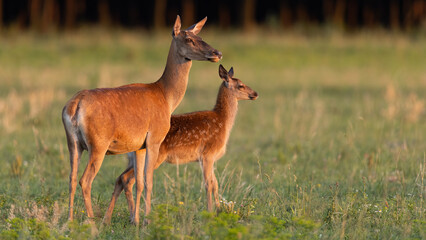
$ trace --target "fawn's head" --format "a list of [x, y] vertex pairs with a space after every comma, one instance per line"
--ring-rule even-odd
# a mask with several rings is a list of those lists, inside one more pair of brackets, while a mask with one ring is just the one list
[[219, 75], [224, 82], [225, 87], [228, 88], [237, 99], [238, 100], [255, 100], [258, 96], [258, 94], [248, 86], [243, 83], [240, 79], [234, 78], [233, 77], [234, 74], [232, 66], [229, 72], [221, 65], [219, 67]]
[[205, 23], [207, 19], [207, 17], [195, 24], [185, 30], [181, 30], [181, 21], [179, 15], [178, 15], [175, 22], [172, 34], [178, 50], [179, 54], [188, 60], [198, 60], [202, 61], [204, 60], [208, 60], [212, 62], [218, 62], [222, 57], [222, 53], [215, 49], [205, 42], [197, 35], [201, 30]]

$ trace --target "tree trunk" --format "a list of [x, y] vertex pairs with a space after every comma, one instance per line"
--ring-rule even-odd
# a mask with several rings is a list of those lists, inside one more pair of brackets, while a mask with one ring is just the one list
[[65, 28], [67, 29], [71, 29], [75, 27], [75, 20], [76, 12], [75, 1], [77, 0], [66, 0], [65, 5]]
[[405, 30], [409, 30], [411, 28], [412, 20], [412, 14], [410, 10], [412, 4], [410, 0], [406, 0], [402, 2], [403, 17], [403, 21]]
[[292, 12], [291, 7], [288, 1], [281, 1], [280, 8], [280, 25], [284, 28], [289, 28], [292, 24]]
[[182, 25], [186, 27], [191, 25], [194, 24], [195, 20], [195, 12], [194, 1], [192, 0], [183, 0], [182, 3]]
[[[111, 25], [111, 19], [109, 5], [107, 1], [108, 0], [100, 0], [98, 3], [99, 19], [101, 27], [102, 26], [107, 27]], [[70, 0], [72, 1], [74, 0]]]
[[364, 5], [363, 12], [363, 21], [364, 27], [370, 28], [374, 26], [375, 20], [375, 13], [370, 5], [372, 3], [366, 3], [366, 5]]
[[3, 0], [0, 0], [0, 30], [2, 30], [3, 26]]
[[219, 6], [219, 14], [218, 12], [219, 18], [219, 25], [222, 29], [226, 29], [230, 27], [231, 21], [231, 17], [229, 7], [228, 7], [226, 2], [220, 1]]
[[307, 11], [306, 6], [304, 3], [300, 3], [300, 1], [297, 6], [297, 21], [303, 24], [306, 24], [309, 20], [309, 16]]
[[46, 31], [51, 29], [53, 24], [54, 24], [55, 14], [55, 1], [53, 0], [45, 0], [44, 3], [42, 16], [41, 31], [45, 32]]
[[332, 0], [324, 0], [323, 3], [323, 11], [324, 19], [326, 23], [331, 23], [331, 16], [333, 15], [334, 9], [334, 5]]
[[425, 4], [424, 0], [415, 0], [412, 5], [412, 9], [414, 22], [417, 26], [417, 24], [421, 24], [421, 21], [426, 19], [426, 2]]
[[244, 31], [250, 31], [254, 28], [255, 8], [255, 0], [244, 0], [243, 7], [243, 14], [242, 19], [243, 17], [243, 23], [242, 21]]
[[165, 0], [156, 0], [154, 4], [154, 29], [159, 30], [159, 29], [163, 29], [165, 26], [165, 17], [166, 13], [167, 1]]
[[396, 30], [397, 30], [400, 28], [399, 19], [399, 10], [398, 1], [396, 0], [392, 0], [390, 1], [389, 10], [389, 22], [391, 29]]
[[41, 0], [31, 0], [29, 4], [30, 4], [30, 13], [29, 22], [30, 28], [37, 30], [40, 30], [41, 24], [41, 10], [42, 12], [41, 4]]
[[358, 17], [359, 9], [358, 0], [349, 0], [348, 3], [348, 8], [347, 18], [348, 16], [347, 22], [347, 26], [352, 29], [355, 29], [358, 25]]
[[344, 0], [337, 0], [333, 18], [334, 25], [341, 29], [343, 29], [345, 24], [345, 17], [346, 1]]

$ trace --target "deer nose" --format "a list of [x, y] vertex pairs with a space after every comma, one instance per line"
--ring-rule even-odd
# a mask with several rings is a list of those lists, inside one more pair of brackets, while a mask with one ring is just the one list
[[258, 94], [259, 93], [255, 92], [250, 95], [250, 99], [255, 100], [253, 99], [257, 99], [258, 95]]
[[222, 53], [220, 51], [216, 50], [214, 50], [213, 53], [221, 59], [222, 57]]

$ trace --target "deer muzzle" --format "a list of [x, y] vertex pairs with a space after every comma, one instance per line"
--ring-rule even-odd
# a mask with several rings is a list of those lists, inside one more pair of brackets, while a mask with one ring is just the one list
[[215, 49], [215, 50], [212, 51], [211, 54], [206, 56], [207, 59], [212, 62], [217, 62], [222, 59], [222, 53], [219, 51]]
[[250, 100], [254, 100], [258, 98], [258, 93], [257, 92], [253, 92], [253, 93], [249, 95]]

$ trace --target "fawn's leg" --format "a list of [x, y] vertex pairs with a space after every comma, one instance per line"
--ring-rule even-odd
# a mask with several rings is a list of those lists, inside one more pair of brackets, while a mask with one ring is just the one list
[[210, 157], [206, 157], [202, 159], [203, 163], [202, 166], [203, 170], [203, 174], [207, 197], [207, 207], [208, 211], [212, 211], [213, 210], [212, 203], [212, 195], [211, 197], [214, 187], [215, 189], [215, 178], [213, 170], [214, 170], [213, 166], [214, 160]]
[[135, 210], [135, 206], [133, 198], [133, 192], [132, 190], [135, 183], [134, 168], [131, 168], [123, 177], [122, 179], [124, 184], [124, 188], [125, 194], [127, 201], [130, 214], [130, 219], [133, 219], [133, 215]]
[[[133, 165], [129, 167], [117, 178], [115, 185], [115, 188], [108, 208], [105, 214], [103, 222], [105, 224], [109, 224], [111, 220], [111, 218], [116, 201], [124, 188], [126, 190], [124, 191], [129, 191], [126, 189], [128, 186], [128, 179], [130, 174], [133, 179]], [[130, 205], [128, 196], [127, 192], [126, 193], [126, 197], [128, 201], [130, 214], [131, 216], [133, 213], [133, 205], [132, 206]], [[131, 197], [131, 202], [133, 203], [133, 197]], [[131, 192], [131, 187], [130, 186], [130, 190]], [[132, 195], [131, 193], [129, 194]]]
[[216, 210], [219, 210], [220, 206], [219, 200], [218, 187], [218, 182], [216, 177], [214, 173], [214, 169], [212, 170], [213, 184], [213, 193], [215, 201]]

